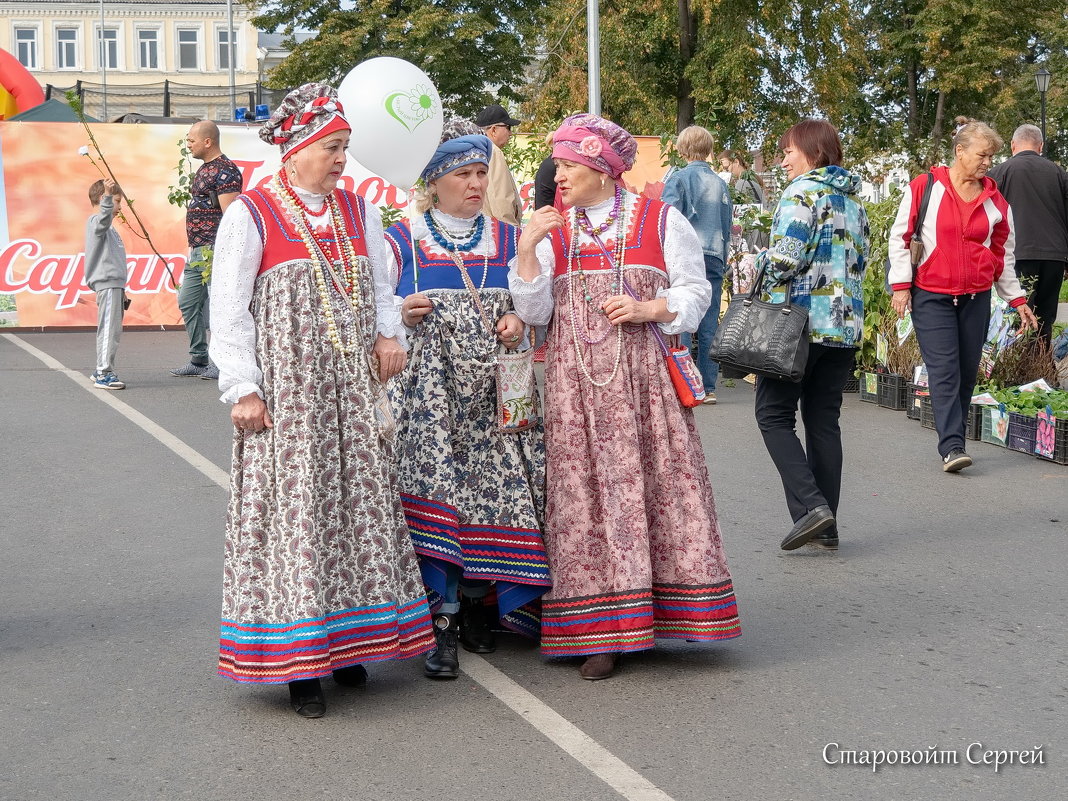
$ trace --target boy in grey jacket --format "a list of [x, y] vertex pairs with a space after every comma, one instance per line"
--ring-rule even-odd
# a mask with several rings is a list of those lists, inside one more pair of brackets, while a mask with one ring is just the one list
[[113, 372], [114, 361], [122, 328], [122, 321], [126, 303], [125, 288], [127, 277], [126, 253], [122, 240], [112, 225], [114, 215], [121, 203], [121, 189], [113, 180], [103, 179], [95, 182], [89, 189], [89, 200], [98, 211], [89, 217], [86, 227], [84, 274], [86, 283], [96, 294], [98, 309], [98, 321], [96, 351], [96, 368], [90, 377], [95, 387], [110, 390], [122, 390], [126, 386]]

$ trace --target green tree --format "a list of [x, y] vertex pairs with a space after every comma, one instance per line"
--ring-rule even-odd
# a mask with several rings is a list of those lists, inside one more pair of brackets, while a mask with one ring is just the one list
[[[1023, 0], [1009, 5], [989, 0], [647, 0], [641, 3], [603, 0], [600, 10], [603, 112], [636, 133], [666, 133], [696, 122], [712, 129], [722, 144], [733, 146], [761, 145], [769, 151], [779, 133], [802, 116], [824, 115], [841, 129], [853, 164], [881, 154], [903, 154], [916, 167], [945, 158], [952, 117], [961, 114], [987, 120], [1006, 136], [1022, 121], [1037, 121], [1039, 100], [1031, 75], [1040, 63], [1062, 78], [1047, 97], [1050, 143], [1054, 152], [1068, 120], [1063, 84], [1068, 83], [1068, 11], [1063, 0]], [[581, 0], [549, 0], [548, 9], [553, 22], [543, 40], [544, 58], [528, 92], [527, 115], [545, 128], [567, 114], [587, 107], [585, 3]]]
[[[498, 100], [520, 102], [525, 69], [535, 53], [530, 31], [537, 30], [544, 3], [533, 0], [401, 0], [271, 0], [267, 2], [250, 1], [261, 11], [253, 23], [266, 30], [284, 32], [291, 53], [269, 76], [270, 86], [286, 87], [317, 79], [337, 84], [354, 65], [374, 56], [393, 56], [405, 59], [422, 68], [434, 82], [445, 106], [459, 114], [471, 116], [487, 104]], [[296, 30], [315, 30], [316, 36], [297, 43], [293, 35]]]
[[987, 0], [875, 0], [866, 6], [864, 26], [871, 71], [863, 92], [870, 102], [866, 119], [856, 119], [855, 133], [873, 149], [895, 149], [907, 154], [915, 168], [946, 159], [953, 118], [959, 114], [986, 120], [1007, 137], [1019, 123], [1038, 119], [1038, 98], [1031, 76], [1039, 63], [1064, 63], [1066, 15], [1064, 0], [1020, 0], [1010, 5]]
[[[825, 106], [834, 107], [840, 94], [854, 93], [865, 66], [855, 58], [864, 51], [859, 30], [853, 25], [848, 0], [729, 0], [647, 0], [641, 4], [608, 0], [601, 4], [602, 111], [636, 133], [648, 134], [680, 129], [695, 122], [715, 130], [722, 144], [744, 146], [754, 141], [769, 141], [790, 123]], [[545, 40], [545, 55], [526, 109], [539, 123], [549, 123], [586, 105], [586, 20], [583, 0], [550, 0], [550, 16], [555, 22]]]

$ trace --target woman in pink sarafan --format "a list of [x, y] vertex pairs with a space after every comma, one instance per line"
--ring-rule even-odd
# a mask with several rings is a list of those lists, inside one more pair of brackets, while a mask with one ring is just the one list
[[699, 239], [683, 215], [666, 204], [626, 192], [619, 179], [633, 164], [638, 145], [625, 129], [596, 115], [580, 114], [567, 119], [552, 137], [557, 181], [566, 212], [545, 206], [534, 213], [519, 242], [517, 269], [509, 282], [516, 312], [531, 325], [549, 325], [546, 370], [545, 421], [547, 471], [545, 540], [554, 588], [543, 597], [542, 650], [548, 656], [587, 656], [579, 674], [589, 680], [609, 678], [621, 653], [652, 649], [655, 636], [700, 641], [726, 640], [740, 634], [734, 590], [725, 559], [706, 464], [692, 412], [680, 404], [651, 324], [655, 323], [666, 338], [696, 329], [711, 300]]

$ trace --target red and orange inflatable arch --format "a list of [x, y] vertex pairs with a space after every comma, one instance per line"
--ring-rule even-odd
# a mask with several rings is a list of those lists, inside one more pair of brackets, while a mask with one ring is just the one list
[[0, 119], [6, 119], [36, 106], [44, 102], [44, 92], [30, 72], [9, 52], [0, 49]]

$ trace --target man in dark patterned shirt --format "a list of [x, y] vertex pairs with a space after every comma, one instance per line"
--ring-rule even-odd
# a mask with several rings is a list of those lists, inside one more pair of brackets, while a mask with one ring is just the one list
[[204, 272], [210, 269], [212, 251], [223, 212], [242, 191], [241, 171], [222, 153], [219, 144], [220, 130], [213, 121], [201, 120], [191, 127], [186, 138], [186, 144], [193, 158], [204, 162], [195, 175], [191, 185], [191, 199], [187, 208], [186, 227], [190, 253], [178, 294], [178, 305], [183, 317], [189, 342], [189, 363], [170, 372], [179, 377], [198, 377], [210, 380], [218, 380], [218, 370], [209, 361], [207, 348], [209, 279], [205, 281]]

